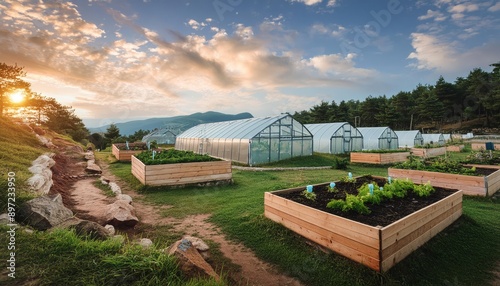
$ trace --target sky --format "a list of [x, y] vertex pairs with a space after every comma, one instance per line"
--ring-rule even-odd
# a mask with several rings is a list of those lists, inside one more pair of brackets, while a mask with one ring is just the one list
[[256, 117], [271, 116], [284, 112], [307, 110], [323, 101], [362, 100], [369, 96], [393, 95], [401, 91], [411, 91], [419, 84], [434, 84], [441, 75], [451, 83], [458, 77], [465, 77], [475, 68], [491, 71], [490, 64], [500, 62], [500, 1], [433, 0], [429, 1], [389, 0], [380, 1], [340, 0], [89, 0], [58, 1], [38, 0], [2, 0], [0, 4], [0, 62], [24, 67], [33, 91], [55, 98], [63, 104], [72, 106], [88, 127], [154, 117], [166, 117], [211, 111], [233, 114], [250, 111]]

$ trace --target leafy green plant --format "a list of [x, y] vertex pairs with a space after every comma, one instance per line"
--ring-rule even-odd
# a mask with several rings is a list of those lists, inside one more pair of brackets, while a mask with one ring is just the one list
[[415, 185], [412, 191], [420, 197], [427, 197], [432, 194], [435, 190], [430, 183], [429, 181], [428, 183], [421, 185]]
[[310, 200], [313, 200], [313, 202], [316, 198], [316, 194], [313, 192], [309, 192], [306, 190], [305, 189], [302, 193], [302, 195], [306, 198]]
[[402, 198], [406, 196], [408, 192], [413, 190], [415, 186], [415, 184], [409, 180], [395, 179], [390, 184], [388, 183], [384, 185], [384, 191], [390, 193], [395, 197]]
[[[179, 163], [196, 162], [217, 161], [221, 160], [214, 158], [207, 155], [197, 154], [191, 151], [184, 151], [172, 149], [165, 150], [159, 150], [145, 151], [135, 156], [146, 165], [170, 164]], [[153, 151], [154, 153], [154, 160], [153, 157]]]
[[346, 196], [345, 200], [332, 200], [327, 204], [327, 208], [338, 209], [344, 212], [353, 211], [355, 211], [361, 214], [368, 214], [371, 212], [369, 209], [364, 203], [363, 199], [359, 196], [354, 195], [350, 194], [346, 194]]
[[395, 165], [395, 168], [415, 170], [421, 170], [446, 173], [468, 175], [476, 175], [476, 170], [468, 167], [464, 167], [462, 163], [458, 162], [447, 157], [438, 157], [431, 160], [425, 160], [414, 156], [410, 156], [409, 160]]

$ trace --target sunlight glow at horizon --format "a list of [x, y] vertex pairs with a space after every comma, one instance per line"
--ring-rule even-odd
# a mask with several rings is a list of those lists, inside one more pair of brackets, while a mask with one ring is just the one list
[[10, 94], [9, 95], [9, 99], [11, 103], [17, 104], [23, 102], [25, 98], [25, 95], [23, 90], [17, 90]]

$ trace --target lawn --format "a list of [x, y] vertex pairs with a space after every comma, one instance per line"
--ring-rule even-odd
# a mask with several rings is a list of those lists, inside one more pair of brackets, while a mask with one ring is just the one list
[[[234, 185], [207, 188], [193, 187], [183, 189], [155, 188], [141, 187], [130, 173], [130, 163], [111, 163], [111, 170], [145, 195], [145, 199], [151, 203], [170, 205], [174, 206], [162, 212], [166, 216], [182, 217], [193, 214], [210, 213], [212, 222], [219, 226], [229, 238], [239, 241], [254, 251], [258, 257], [275, 265], [284, 273], [297, 278], [307, 285], [488, 285], [493, 279], [493, 272], [500, 262], [500, 206], [498, 199], [465, 197], [463, 204], [464, 215], [455, 223], [412, 254], [386, 273], [380, 274], [336, 254], [326, 254], [309, 245], [300, 237], [280, 225], [273, 222], [263, 216], [263, 192], [335, 180], [351, 172], [355, 176], [369, 174], [387, 176], [387, 167], [359, 165], [350, 165], [347, 170], [336, 170], [264, 171], [260, 172], [233, 170]], [[323, 158], [314, 161], [314, 157], [305, 159], [306, 165], [311, 166], [317, 161], [322, 165], [331, 161]], [[296, 159], [283, 165], [295, 166], [299, 164]], [[157, 231], [169, 231], [165, 229]]]

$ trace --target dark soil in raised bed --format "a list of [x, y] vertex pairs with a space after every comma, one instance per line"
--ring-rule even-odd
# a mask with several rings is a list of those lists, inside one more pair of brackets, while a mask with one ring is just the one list
[[380, 178], [375, 178], [371, 176], [357, 177], [355, 183], [343, 182], [336, 182], [336, 189], [339, 189], [337, 193], [327, 192], [328, 184], [314, 187], [314, 192], [317, 198], [313, 201], [306, 198], [302, 195], [302, 189], [298, 191], [287, 193], [275, 193], [275, 195], [336, 215], [365, 224], [373, 226], [386, 226], [406, 216], [438, 201], [458, 191], [444, 188], [434, 187], [436, 191], [428, 197], [421, 198], [411, 192], [409, 192], [405, 198], [395, 198], [383, 201], [380, 205], [366, 203], [366, 206], [371, 210], [371, 214], [363, 215], [353, 211], [345, 212], [325, 207], [333, 199], [345, 199], [346, 193], [355, 195], [359, 192], [356, 190], [365, 183], [369, 183], [376, 182], [379, 186], [383, 186], [387, 180]]
[[482, 168], [476, 167], [476, 174], [482, 176], [487, 176], [497, 171], [498, 171], [498, 169], [484, 168]]

